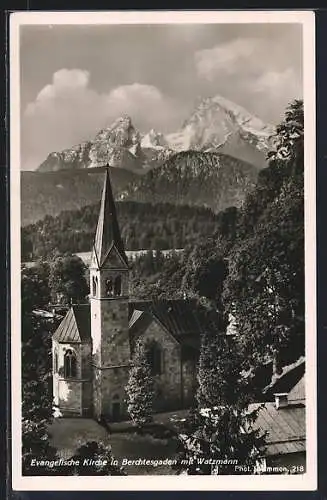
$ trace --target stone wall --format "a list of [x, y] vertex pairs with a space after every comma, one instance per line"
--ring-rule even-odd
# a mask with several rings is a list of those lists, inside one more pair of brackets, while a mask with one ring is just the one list
[[125, 390], [128, 381], [129, 373], [129, 366], [121, 366], [123, 367], [100, 369], [94, 366], [94, 397], [95, 417], [98, 419], [103, 416], [109, 420], [116, 420], [129, 419], [128, 415], [126, 401], [127, 396]]
[[[91, 353], [91, 344], [80, 344], [76, 343], [70, 344], [63, 344], [53, 341], [52, 352], [53, 359], [56, 351], [58, 362], [57, 371], [53, 370], [53, 387], [54, 402], [59, 408], [63, 415], [89, 415], [92, 410], [92, 388]], [[64, 357], [67, 350], [71, 350], [76, 355], [76, 377], [72, 378], [65, 378], [64, 367]], [[55, 368], [53, 363], [53, 369]]]
[[125, 401], [126, 397], [124, 389], [127, 383], [130, 363], [130, 349], [128, 323], [128, 301], [124, 299], [91, 299], [91, 314], [98, 315], [92, 319], [93, 356], [94, 372], [94, 409], [96, 418], [104, 416], [110, 420], [116, 415], [118, 419], [122, 418], [127, 415]]
[[179, 343], [154, 320], [142, 335], [140, 339], [144, 344], [148, 342], [154, 341], [162, 348], [162, 374], [154, 376], [156, 398], [154, 404], [154, 411], [161, 411], [177, 409], [183, 407], [182, 382], [181, 378], [182, 374], [181, 363], [181, 351]]

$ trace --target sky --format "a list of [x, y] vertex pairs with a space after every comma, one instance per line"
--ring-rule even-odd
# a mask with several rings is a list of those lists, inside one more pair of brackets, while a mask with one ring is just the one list
[[121, 114], [130, 114], [134, 126], [144, 134], [152, 128], [164, 133], [177, 131], [191, 114], [199, 99], [219, 94], [241, 105], [267, 123], [279, 123], [290, 100], [302, 97], [302, 28], [300, 24], [270, 24], [129, 25], [26, 25], [20, 27], [21, 162], [22, 170], [35, 170], [48, 154], [93, 138], [100, 129], [110, 125]]

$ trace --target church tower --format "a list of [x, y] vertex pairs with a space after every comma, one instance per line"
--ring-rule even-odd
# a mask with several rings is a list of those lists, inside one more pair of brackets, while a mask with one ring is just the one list
[[90, 266], [90, 294], [91, 316], [92, 355], [93, 371], [93, 406], [94, 416], [98, 419], [102, 417], [111, 420], [118, 420], [126, 415], [125, 399], [126, 399], [124, 388], [128, 380], [130, 353], [128, 323], [128, 278], [129, 272], [127, 259], [119, 228], [109, 174], [109, 167], [106, 170], [100, 210]]

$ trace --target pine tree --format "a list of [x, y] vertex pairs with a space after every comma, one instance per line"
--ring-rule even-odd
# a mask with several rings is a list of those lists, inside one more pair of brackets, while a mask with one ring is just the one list
[[257, 407], [250, 411], [242, 407], [224, 405], [201, 409], [192, 413], [193, 420], [187, 422], [187, 426], [179, 432], [179, 446], [176, 469], [179, 473], [183, 472], [189, 475], [221, 475], [252, 474], [256, 472], [256, 468], [261, 456], [266, 436], [253, 426], [261, 407]]
[[137, 342], [132, 362], [128, 384], [126, 390], [128, 397], [128, 411], [132, 420], [137, 426], [141, 426], [151, 422], [153, 409], [154, 387], [150, 366], [148, 362], [146, 349], [141, 342]]
[[239, 343], [238, 338], [230, 337], [223, 333], [218, 333], [210, 331], [206, 331], [202, 336], [200, 355], [197, 376], [198, 380], [197, 401], [200, 408], [211, 408], [218, 405], [228, 405], [233, 406], [241, 403], [245, 407], [251, 400], [252, 388], [248, 379], [244, 378], [243, 373], [244, 361]]

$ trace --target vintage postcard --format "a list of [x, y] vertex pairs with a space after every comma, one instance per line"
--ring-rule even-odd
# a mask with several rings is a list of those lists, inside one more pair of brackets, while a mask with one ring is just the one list
[[315, 87], [314, 13], [309, 11], [215, 12], [15, 12], [10, 17], [10, 92], [11, 308], [12, 470], [13, 490], [315, 490], [317, 461], [316, 446]]

